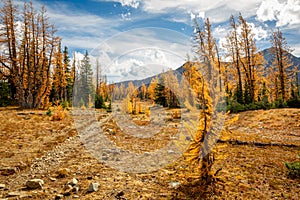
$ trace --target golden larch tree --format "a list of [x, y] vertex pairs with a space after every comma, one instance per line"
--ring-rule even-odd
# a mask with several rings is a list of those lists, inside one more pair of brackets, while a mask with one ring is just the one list
[[[46, 106], [48, 101], [52, 83], [51, 70], [54, 50], [58, 43], [57, 37], [55, 35], [55, 31], [54, 26], [49, 23], [46, 10], [43, 6], [39, 12], [35, 10], [32, 3], [25, 3], [22, 11], [20, 12], [17, 7], [13, 5], [11, 0], [5, 0], [1, 12], [1, 22], [5, 34], [1, 36], [3, 39], [2, 44], [6, 46], [8, 50], [8, 54], [4, 56], [5, 58], [1, 59], [1, 64], [7, 68], [10, 72], [9, 79], [16, 90], [15, 98], [20, 106], [24, 108], [38, 108]], [[17, 31], [17, 18], [23, 25], [18, 29], [22, 31]]]
[[[204, 187], [208, 186], [214, 178], [211, 169], [213, 162], [212, 148], [217, 139], [220, 127], [221, 127], [219, 118], [222, 116], [222, 109], [218, 107], [223, 100], [223, 97], [218, 89], [220, 88], [219, 81], [220, 76], [218, 66], [214, 64], [218, 63], [218, 57], [216, 53], [216, 49], [215, 40], [212, 35], [211, 26], [209, 19], [206, 19], [203, 25], [201, 25], [195, 20], [194, 50], [196, 54], [196, 59], [194, 63], [191, 67], [196, 72], [189, 74], [190, 86], [194, 91], [196, 104], [199, 109], [199, 122], [196, 121], [197, 127], [196, 133], [194, 135], [192, 143], [186, 153], [188, 160], [199, 162], [201, 169], [201, 179]], [[190, 107], [190, 104], [185, 106]]]
[[273, 31], [271, 36], [271, 40], [272, 46], [271, 50], [274, 56], [273, 63], [272, 61], [273, 78], [276, 100], [281, 100], [286, 101], [290, 96], [288, 88], [289, 87], [292, 80], [293, 75], [295, 75], [295, 68], [292, 64], [289, 55], [292, 51], [293, 50], [289, 47], [287, 42], [285, 38], [279, 28], [278, 27], [277, 31]]

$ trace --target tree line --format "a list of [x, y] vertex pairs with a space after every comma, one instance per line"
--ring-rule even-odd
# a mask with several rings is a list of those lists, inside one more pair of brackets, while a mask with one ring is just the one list
[[[118, 86], [114, 84], [108, 85], [106, 78], [101, 70], [100, 61], [96, 61], [96, 82], [94, 76], [88, 52], [86, 52], [83, 59], [77, 62], [74, 54], [72, 63], [67, 47], [61, 48], [61, 38], [56, 35], [56, 28], [50, 23], [44, 6], [39, 10], [35, 10], [32, 3], [24, 3], [23, 7], [19, 8], [13, 4], [11, 0], [5, 0], [1, 9], [0, 25], [1, 23], [0, 40], [1, 53], [0, 67], [1, 104], [6, 105], [12, 100], [23, 108], [44, 108], [51, 102], [57, 101], [71, 103], [73, 96], [79, 97], [74, 100], [75, 105], [84, 105], [93, 104], [101, 109], [106, 107], [105, 103], [115, 99], [122, 99], [136, 87], [131, 82], [126, 88], [123, 83]], [[294, 102], [299, 99], [299, 83], [296, 67], [292, 63], [289, 55], [292, 51], [282, 33], [279, 29], [272, 31], [270, 41], [273, 58], [271, 62], [271, 67], [267, 68], [262, 54], [257, 50], [254, 29], [241, 14], [237, 17], [231, 16], [229, 22], [231, 28], [226, 37], [226, 41], [221, 48], [226, 50], [220, 55], [220, 47], [212, 34], [211, 25], [208, 19], [200, 21], [195, 21], [194, 26], [195, 32], [194, 37], [194, 45], [195, 59], [186, 61], [184, 75], [187, 84], [181, 78], [169, 71], [151, 81], [150, 85], [142, 84], [137, 95], [142, 99], [149, 99], [153, 102], [170, 108], [180, 107], [185, 96], [190, 95], [185, 93], [190, 93], [189, 88], [193, 88], [198, 84], [200, 78], [194, 75], [201, 73], [202, 69], [198, 69], [199, 62], [206, 63], [212, 68], [216, 69], [220, 75], [218, 78], [220, 90], [225, 89], [228, 109], [234, 111], [240, 111], [250, 108], [267, 108], [273, 105], [282, 106], [289, 102]], [[195, 94], [200, 98], [202, 91], [194, 89]], [[199, 58], [200, 53], [204, 48], [208, 51]], [[208, 70], [208, 79], [212, 78], [212, 71]], [[74, 84], [76, 86], [74, 92], [80, 95], [73, 95]]]
[[271, 47], [270, 52], [273, 56], [270, 67], [266, 68], [266, 64], [264, 59], [263, 54], [259, 52], [256, 43], [254, 31], [251, 25], [249, 25], [240, 13], [237, 21], [234, 16], [230, 16], [230, 21], [231, 29], [226, 38], [226, 42], [225, 47], [227, 51], [226, 56], [231, 62], [224, 63], [222, 75], [225, 81], [225, 85], [228, 99], [228, 104], [233, 107], [238, 106], [255, 105], [270, 106], [272, 102], [282, 106], [284, 103], [290, 100], [299, 99], [299, 86], [297, 68], [298, 67], [293, 65], [291, 58], [292, 49], [288, 45], [286, 40], [279, 28], [276, 30], [272, 30], [270, 40]]
[[[208, 64], [210, 69], [204, 73], [209, 73], [208, 80], [212, 79], [212, 69], [217, 70], [219, 75], [218, 79], [220, 90], [224, 89], [226, 98], [227, 109], [234, 112], [243, 111], [249, 109], [263, 109], [288, 106], [295, 107], [300, 107], [299, 97], [300, 97], [299, 77], [298, 66], [293, 65], [291, 58], [292, 49], [289, 46], [283, 34], [279, 28], [271, 31], [269, 53], [272, 55], [271, 60], [265, 60], [263, 53], [257, 48], [254, 30], [251, 24], [240, 14], [238, 17], [231, 16], [229, 22], [231, 27], [226, 37], [226, 41], [222, 46], [218, 46], [217, 41], [213, 36], [209, 19], [194, 22], [195, 33], [193, 39], [193, 49], [195, 58], [186, 62], [184, 66], [184, 71], [183, 75], [189, 86], [179, 77], [171, 72], [164, 73], [159, 77], [154, 78], [147, 89], [146, 96], [154, 102], [170, 108], [179, 106], [181, 99], [191, 94], [183, 94], [181, 92], [189, 93], [189, 89], [199, 85], [199, 77], [194, 75], [199, 73], [203, 73], [203, 67], [199, 68], [199, 62]], [[126, 90], [122, 84], [115, 89], [117, 99], [123, 96]], [[197, 96], [200, 97], [202, 91], [193, 89]], [[225, 49], [222, 56], [220, 54], [220, 48]], [[178, 87], [185, 88], [184, 90], [178, 92]], [[207, 51], [205, 54], [201, 53], [205, 49]]]
[[1, 76], [7, 79], [12, 93], [18, 104], [25, 108], [36, 108], [46, 104], [51, 90], [51, 68], [57, 49], [59, 39], [55, 34], [55, 30], [54, 26], [50, 24], [47, 17], [45, 8], [43, 6], [39, 12], [35, 10], [32, 3], [25, 3], [22, 10], [20, 10], [13, 4], [11, 0], [6, 0], [1, 10], [1, 23], [2, 27], [1, 34], [1, 48], [7, 48], [2, 50], [1, 59]]
[[[70, 100], [72, 93], [72, 85], [74, 77], [74, 69], [71, 69], [67, 46], [62, 53], [61, 44], [61, 38], [55, 34], [56, 29], [49, 21], [45, 7], [37, 11], [34, 7], [32, 3], [25, 3], [21, 9], [14, 5], [11, 0], [5, 0], [1, 9], [0, 23], [1, 25], [1, 33], [0, 37], [1, 53], [0, 79], [2, 88], [6, 88], [9, 93], [10, 99], [15, 101], [15, 103], [24, 108], [38, 108], [45, 107], [49, 104], [50, 99], [57, 100]], [[5, 91], [2, 90], [3, 95], [5, 95]]]
[[[3, 5], [0, 11], [0, 23], [1, 27], [0, 34], [0, 91], [1, 95], [0, 100], [0, 106], [5, 106], [11, 104], [15, 104], [23, 108], [47, 108], [51, 103], [54, 104], [58, 102], [67, 106], [72, 103], [74, 83], [81, 83], [78, 90], [82, 93], [88, 94], [93, 90], [92, 75], [92, 69], [87, 51], [82, 60], [78, 62], [74, 54], [72, 64], [67, 46], [61, 48], [61, 37], [57, 36], [55, 27], [49, 21], [45, 7], [43, 7], [39, 10], [36, 10], [32, 2], [26, 3], [21, 7], [15, 6], [11, 0], [4, 0]], [[88, 102], [87, 96], [82, 100]]]

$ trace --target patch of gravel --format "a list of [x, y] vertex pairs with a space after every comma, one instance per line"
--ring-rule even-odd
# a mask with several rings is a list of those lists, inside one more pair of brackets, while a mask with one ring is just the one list
[[36, 158], [31, 161], [31, 165], [29, 169], [26, 171], [24, 171], [20, 174], [16, 174], [10, 177], [10, 180], [8, 184], [7, 188], [12, 188], [16, 186], [17, 185], [22, 185], [28, 180], [32, 178], [44, 178], [45, 174], [49, 174], [54, 169], [58, 169], [62, 162], [68, 157], [72, 154], [74, 154], [76, 150], [76, 148], [80, 148], [81, 144], [79, 136], [75, 136], [69, 138], [64, 142], [56, 146], [55, 147], [55, 148], [51, 150], [46, 152], [42, 157]]

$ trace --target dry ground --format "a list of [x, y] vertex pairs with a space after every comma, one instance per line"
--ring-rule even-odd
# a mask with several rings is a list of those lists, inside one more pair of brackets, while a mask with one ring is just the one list
[[[0, 199], [54, 199], [59, 194], [65, 194], [64, 199], [202, 199], [199, 182], [197, 178], [197, 170], [181, 159], [172, 164], [152, 173], [137, 174], [121, 172], [110, 167], [92, 156], [86, 149], [82, 143], [75, 128], [71, 114], [61, 121], [50, 121], [49, 117], [45, 115], [45, 111], [29, 110], [20, 110], [16, 108], [0, 108], [0, 184], [5, 184], [5, 188], [0, 189]], [[219, 143], [215, 149], [215, 163], [213, 167], [214, 171], [220, 170], [217, 175], [218, 180], [209, 196], [212, 199], [300, 199], [300, 179], [289, 179], [283, 162], [299, 161], [300, 147], [300, 109], [277, 109], [265, 111], [251, 111], [238, 114], [240, 118], [230, 128], [231, 132], [223, 135], [221, 139], [225, 141], [240, 141], [249, 142], [249, 144], [241, 145], [237, 143]], [[108, 120], [102, 126], [109, 138], [120, 146], [125, 145], [135, 151], [145, 151], [165, 145], [169, 139], [167, 131], [160, 133], [160, 140], [151, 139], [138, 141], [133, 137], [125, 136], [123, 132], [117, 128], [113, 120]], [[24, 186], [26, 181], [32, 178], [41, 178], [45, 182], [43, 189], [27, 190]], [[67, 193], [66, 184], [73, 178], [79, 179], [79, 191]], [[92, 181], [100, 184], [99, 191], [87, 194], [87, 188]], [[59, 176], [61, 170], [66, 168], [70, 170], [65, 176]], [[104, 113], [99, 113], [99, 120], [105, 119], [108, 115]], [[255, 145], [260, 142], [266, 144], [276, 144], [277, 146], [266, 145], [262, 146]], [[172, 135], [172, 130], [167, 127], [168, 133]], [[19, 192], [16, 197], [10, 192]], [[169, 122], [175, 124], [177, 120]], [[237, 114], [228, 116], [232, 118]], [[287, 147], [292, 144], [295, 147]], [[147, 146], [147, 142], [152, 144]]]

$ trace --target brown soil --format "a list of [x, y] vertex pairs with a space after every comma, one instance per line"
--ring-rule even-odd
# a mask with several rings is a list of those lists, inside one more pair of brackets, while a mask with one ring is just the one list
[[[197, 168], [180, 158], [175, 162], [154, 172], [137, 174], [122, 172], [108, 166], [102, 161], [92, 156], [85, 147], [79, 137], [70, 113], [61, 121], [51, 121], [45, 111], [33, 110], [21, 110], [11, 107], [0, 109], [0, 184], [6, 184], [5, 188], [0, 189], [0, 198], [17, 199], [54, 199], [59, 194], [65, 194], [64, 199], [202, 199], [202, 187], [199, 182]], [[222, 135], [221, 139], [225, 141], [230, 140], [284, 144], [294, 144], [296, 147], [276, 146], [266, 146], [244, 145], [224, 143], [217, 144], [214, 150], [215, 154], [214, 172], [218, 171], [217, 180], [207, 198], [214, 199], [299, 199], [300, 180], [288, 178], [283, 162], [299, 161], [300, 147], [300, 109], [277, 109], [265, 111], [251, 111], [238, 114], [239, 118], [230, 128], [230, 132]], [[103, 124], [101, 125], [108, 137], [119, 146], [125, 146], [137, 152], [149, 152], [166, 144], [176, 129], [177, 120], [170, 120], [171, 127], [165, 127], [162, 132], [158, 133], [159, 140], [149, 139], [137, 139], [131, 136], [127, 136], [117, 127], [113, 120], [104, 120], [109, 114], [99, 112], [98, 118]], [[34, 178], [41, 178], [45, 182], [43, 189], [29, 190], [25, 189], [25, 181]], [[78, 179], [79, 191], [67, 193], [66, 183], [73, 178]], [[92, 181], [100, 184], [98, 192], [87, 193], [87, 188]], [[9, 197], [10, 192], [19, 192], [19, 196]], [[64, 174], [60, 173], [66, 168], [71, 170]], [[228, 116], [234, 118], [237, 114]]]

